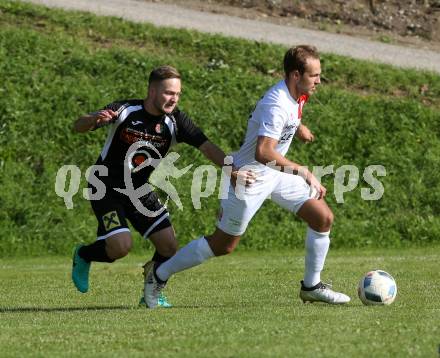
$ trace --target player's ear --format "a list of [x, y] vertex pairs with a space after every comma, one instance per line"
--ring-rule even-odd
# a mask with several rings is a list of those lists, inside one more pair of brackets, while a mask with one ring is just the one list
[[295, 71], [291, 71], [287, 76], [287, 80], [288, 82], [291, 81], [297, 82], [300, 78], [300, 74], [298, 70], [293, 70]]
[[149, 85], [147, 93], [148, 95], [148, 97], [154, 97], [156, 93], [156, 87], [154, 83], [153, 83]]
[[295, 70], [290, 73], [290, 74], [295, 81], [298, 81], [301, 77], [301, 75], [299, 71], [297, 70]]

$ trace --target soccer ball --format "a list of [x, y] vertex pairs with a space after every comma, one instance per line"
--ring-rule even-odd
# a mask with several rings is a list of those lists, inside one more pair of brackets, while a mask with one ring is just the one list
[[385, 271], [379, 270], [374, 270], [365, 274], [364, 276], [360, 281], [358, 289], [358, 295], [363, 304], [368, 305], [389, 305], [395, 300], [397, 293], [397, 286], [393, 277]]

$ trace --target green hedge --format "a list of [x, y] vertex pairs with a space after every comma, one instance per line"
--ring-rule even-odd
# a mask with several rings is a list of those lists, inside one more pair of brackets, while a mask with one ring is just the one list
[[[105, 138], [105, 129], [85, 135], [73, 134], [71, 125], [79, 115], [94, 110], [115, 99], [145, 97], [147, 76], [153, 67], [166, 63], [176, 66], [183, 75], [183, 95], [180, 108], [188, 112], [209, 137], [226, 151], [237, 150], [245, 132], [247, 117], [258, 99], [270, 85], [277, 81], [281, 73], [281, 61], [285, 47], [131, 23], [115, 18], [101, 18], [86, 14], [53, 10], [18, 2], [2, 1], [0, 23], [0, 255], [67, 254], [77, 242], [94, 240], [96, 224], [88, 202], [79, 193], [74, 197], [72, 210], [67, 210], [62, 199], [54, 193], [55, 177], [61, 165], [72, 164], [79, 166], [83, 173], [97, 158]], [[440, 140], [440, 77], [434, 73], [406, 70], [323, 54], [323, 85], [305, 108], [303, 119], [316, 135], [317, 141], [309, 146], [294, 142], [288, 156], [310, 167], [332, 165], [336, 168], [348, 164], [358, 166], [361, 176], [367, 165], [380, 164], [386, 168], [387, 176], [378, 178], [386, 189], [380, 201], [361, 200], [361, 187], [370, 187], [362, 180], [356, 189], [344, 195], [345, 203], [337, 203], [333, 191], [334, 176], [326, 176], [323, 181], [329, 190], [328, 201], [337, 216], [332, 233], [334, 246], [356, 247], [363, 246], [394, 247], [434, 243], [440, 235]], [[258, 249], [303, 247], [305, 225], [291, 215], [269, 202], [257, 214], [243, 238], [241, 247]], [[185, 208], [181, 212], [172, 202], [169, 207], [179, 240], [184, 243], [214, 228], [218, 203], [215, 195], [203, 200], [201, 211], [193, 208], [190, 195], [192, 170], [175, 183]], [[177, 146], [181, 157], [176, 164], [180, 169], [189, 164], [208, 164], [198, 151], [186, 146]], [[148, 245], [136, 235], [136, 251]], [[87, 183], [82, 176], [81, 189]]]

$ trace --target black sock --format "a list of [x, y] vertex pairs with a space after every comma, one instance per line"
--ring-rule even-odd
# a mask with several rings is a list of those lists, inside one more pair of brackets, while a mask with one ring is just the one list
[[86, 261], [91, 262], [91, 261], [102, 262], [108, 262], [110, 263], [115, 261], [114, 259], [110, 259], [107, 254], [105, 249], [106, 245], [106, 240], [98, 240], [93, 243], [89, 245], [81, 247], [78, 252], [78, 255]]
[[159, 267], [161, 263], [157, 262], [154, 262], [153, 273], [156, 280], [160, 283], [165, 283], [168, 281], [164, 281], [159, 278], [156, 273], [157, 268]]
[[166, 257], [159, 254], [157, 250], [156, 250], [152, 258], [152, 262], [153, 261], [160, 264], [168, 260], [171, 257]]
[[171, 257], [166, 257], [159, 254], [157, 250], [156, 250], [152, 258], [152, 260], [154, 263], [153, 273], [156, 279], [159, 283], [164, 283], [167, 281], [163, 281], [158, 278], [156, 274], [156, 271], [159, 266], [170, 258]]

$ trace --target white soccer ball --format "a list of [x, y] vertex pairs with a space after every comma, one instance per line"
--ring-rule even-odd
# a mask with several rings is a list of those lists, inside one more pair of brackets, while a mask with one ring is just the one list
[[397, 286], [393, 277], [387, 272], [380, 270], [374, 270], [365, 274], [359, 283], [358, 292], [359, 297], [363, 304], [368, 305], [389, 305], [395, 300], [397, 293]]

